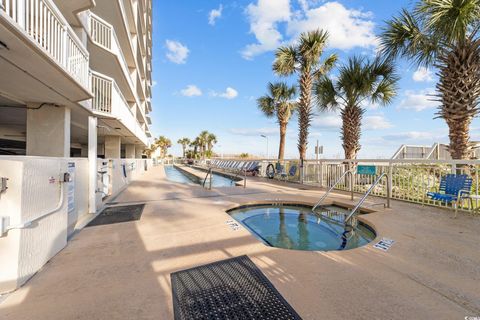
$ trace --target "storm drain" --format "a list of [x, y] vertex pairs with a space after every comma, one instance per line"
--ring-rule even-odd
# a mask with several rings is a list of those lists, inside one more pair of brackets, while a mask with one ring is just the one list
[[135, 205], [121, 206], [109, 207], [105, 208], [98, 216], [87, 225], [87, 227], [103, 225], [119, 223], [134, 221], [140, 220], [145, 204], [139, 204]]
[[301, 318], [280, 294], [266, 277], [246, 255], [190, 269], [172, 273], [171, 277], [175, 320], [197, 320], [264, 319], [293, 320]]

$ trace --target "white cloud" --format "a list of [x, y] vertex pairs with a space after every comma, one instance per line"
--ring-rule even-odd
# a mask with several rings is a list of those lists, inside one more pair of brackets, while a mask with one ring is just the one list
[[330, 114], [324, 113], [314, 117], [314, 118], [312, 122], [312, 126], [317, 129], [324, 130], [336, 130], [340, 128], [342, 124], [342, 121], [340, 115], [336, 114]]
[[189, 97], [200, 96], [203, 94], [201, 90], [195, 85], [188, 85], [185, 89], [181, 90], [181, 95]]
[[152, 85], [150, 86], [155, 87], [157, 85], [157, 81], [155, 80], [153, 80], [152, 83]]
[[433, 75], [433, 73], [427, 68], [423, 67], [419, 67], [413, 74], [412, 79], [416, 82], [430, 82], [434, 80]]
[[170, 40], [166, 40], [166, 46], [168, 51], [166, 55], [167, 58], [172, 62], [178, 64], [185, 64], [188, 57], [190, 51], [189, 51], [188, 47], [184, 45], [177, 41]]
[[255, 35], [258, 43], [247, 45], [246, 47], [242, 52], [242, 56], [246, 59], [251, 59], [256, 55], [276, 49], [283, 42], [283, 37], [277, 28], [278, 23], [289, 21], [291, 15], [290, 6], [290, 0], [258, 0], [256, 5], [252, 3], [248, 5], [246, 11], [250, 24], [250, 32]]
[[436, 140], [439, 136], [434, 134], [430, 132], [414, 131], [410, 131], [406, 132], [401, 132], [383, 136], [383, 139], [388, 140], [414, 141], [431, 141]]
[[232, 134], [238, 135], [249, 136], [257, 136], [264, 135], [268, 136], [277, 135], [280, 129], [276, 128], [233, 128], [229, 130]]
[[233, 88], [229, 87], [227, 87], [225, 91], [226, 92], [217, 92], [213, 91], [211, 92], [211, 96], [224, 98], [229, 100], [234, 99], [238, 96], [238, 91]]
[[339, 2], [328, 2], [317, 8], [311, 8], [304, 12], [304, 16], [298, 19], [292, 20], [288, 25], [288, 32], [291, 36], [296, 37], [303, 32], [320, 28], [328, 31], [330, 35], [329, 40], [329, 47], [332, 48], [347, 50], [355, 47], [368, 48], [373, 48], [377, 46], [378, 41], [375, 35], [374, 29], [375, 25], [371, 19], [372, 13], [347, 8]]
[[221, 17], [222, 15], [223, 9], [223, 5], [221, 4], [218, 9], [214, 9], [210, 11], [209, 16], [209, 24], [213, 26], [215, 25], [217, 19]]
[[[329, 42], [329, 48], [333, 48], [346, 50], [356, 47], [371, 49], [377, 47], [378, 43], [374, 30], [375, 25], [372, 19], [372, 13], [359, 10], [349, 9], [340, 3], [335, 1], [327, 2], [319, 6], [319, 0], [297, 0], [300, 6], [300, 10], [292, 13], [290, 0], [258, 0], [256, 5], [252, 3], [247, 7], [246, 13], [250, 22], [250, 32], [256, 36], [257, 43], [247, 45], [242, 52], [243, 58], [250, 59], [259, 54], [276, 49], [279, 45], [297, 38], [300, 33], [320, 28], [329, 31], [330, 35]], [[280, 25], [285, 25], [289, 39], [284, 40], [284, 36], [279, 29]]]
[[363, 126], [365, 130], [379, 130], [391, 128], [393, 127], [392, 123], [389, 122], [384, 116], [380, 115], [371, 115], [373, 116], [368, 116], [364, 117], [363, 122]]
[[398, 107], [400, 109], [405, 109], [410, 110], [421, 111], [434, 108], [440, 104], [436, 101], [432, 101], [436, 98], [433, 96], [435, 93], [435, 89], [431, 88], [418, 91], [410, 90], [406, 90], [404, 94], [404, 99], [400, 103]]

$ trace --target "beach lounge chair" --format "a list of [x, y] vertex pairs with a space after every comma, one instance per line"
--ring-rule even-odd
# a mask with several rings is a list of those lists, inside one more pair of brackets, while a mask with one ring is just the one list
[[289, 170], [288, 175], [285, 171], [281, 173], [281, 176], [285, 181], [288, 180], [289, 177], [291, 177], [295, 176], [297, 171], [297, 167], [296, 165], [292, 165]]
[[470, 194], [472, 183], [472, 178], [464, 174], [459, 175], [451, 174], [447, 174], [441, 178], [439, 189], [437, 192], [427, 192], [427, 196], [433, 200], [443, 202], [447, 204], [453, 204], [455, 208], [455, 218], [457, 215], [458, 207], [463, 200], [468, 199], [470, 200], [470, 205], [472, 205], [472, 199], [470, 198]]

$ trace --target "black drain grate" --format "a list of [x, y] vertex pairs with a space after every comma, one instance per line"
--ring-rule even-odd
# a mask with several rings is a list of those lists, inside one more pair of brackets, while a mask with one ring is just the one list
[[112, 224], [140, 220], [145, 204], [137, 204], [139, 205], [118, 206], [105, 208], [98, 216], [87, 225], [87, 227], [102, 225]]
[[281, 320], [286, 319], [293, 320], [302, 319], [280, 294], [266, 277], [246, 255], [190, 269], [177, 272], [171, 274], [175, 320], [228, 320], [269, 319]]

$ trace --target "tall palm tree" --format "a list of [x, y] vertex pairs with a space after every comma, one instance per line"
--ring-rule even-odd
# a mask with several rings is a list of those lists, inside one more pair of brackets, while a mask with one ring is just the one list
[[193, 147], [193, 155], [196, 159], [198, 152], [199, 147], [200, 149], [201, 143], [200, 138], [198, 137], [196, 137], [190, 144], [191, 147]]
[[303, 166], [303, 161], [306, 157], [309, 129], [313, 115], [311, 99], [313, 81], [328, 72], [333, 66], [337, 60], [337, 56], [334, 53], [321, 62], [321, 57], [326, 47], [328, 38], [328, 32], [320, 30], [313, 31], [302, 33], [298, 41], [295, 45], [279, 47], [275, 53], [276, 57], [273, 66], [273, 70], [277, 75], [288, 76], [295, 74], [299, 75], [300, 98], [298, 105], [299, 129], [298, 147], [301, 166]]
[[161, 153], [161, 157], [164, 158], [166, 157], [168, 148], [170, 148], [172, 145], [171, 140], [167, 138], [164, 136], [159, 136], [155, 141], [155, 145], [159, 148], [160, 148]]
[[397, 91], [397, 83], [399, 79], [395, 72], [395, 68], [391, 60], [382, 60], [378, 58], [371, 62], [364, 58], [354, 56], [349, 59], [348, 63], [340, 67], [338, 79], [335, 81], [325, 75], [315, 82], [314, 87], [314, 95], [316, 103], [321, 111], [330, 110], [340, 110], [342, 121], [341, 135], [346, 159], [355, 159], [360, 149], [361, 121], [365, 111], [361, 104], [365, 102], [384, 105], [390, 104]]
[[208, 141], [209, 134], [211, 134], [207, 131], [205, 130], [201, 132], [198, 137], [199, 139], [200, 145], [200, 152], [202, 157], [205, 157], [205, 153]]
[[213, 145], [217, 143], [218, 142], [217, 139], [216, 135], [212, 133], [209, 133], [206, 140], [207, 144], [207, 150], [210, 155], [211, 155], [213, 149]]
[[280, 140], [278, 157], [279, 161], [284, 159], [285, 139], [288, 123], [297, 106], [297, 105], [293, 100], [296, 94], [296, 90], [295, 86], [290, 86], [283, 82], [278, 83], [268, 83], [268, 89], [269, 93], [267, 95], [260, 97], [257, 101], [258, 108], [269, 118], [276, 117], [278, 123], [280, 128]]
[[177, 143], [181, 145], [182, 147], [183, 154], [183, 158], [185, 158], [186, 154], [186, 148], [191, 142], [189, 138], [184, 137], [184, 138], [178, 140]]
[[453, 159], [467, 159], [471, 151], [469, 129], [472, 118], [479, 113], [480, 93], [480, 0], [419, 0], [413, 10], [409, 11], [405, 9], [396, 17], [389, 21], [381, 36], [381, 53], [392, 58], [403, 57], [413, 60], [416, 64], [425, 66], [438, 68], [439, 81], [436, 86], [440, 105], [436, 114], [436, 118], [444, 118], [449, 128], [450, 152]]

